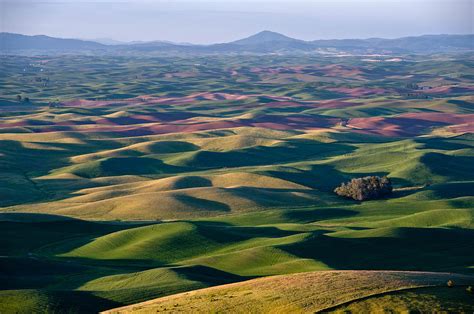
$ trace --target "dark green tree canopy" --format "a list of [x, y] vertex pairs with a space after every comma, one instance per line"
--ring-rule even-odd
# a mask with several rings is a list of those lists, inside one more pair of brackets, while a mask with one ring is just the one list
[[377, 176], [369, 176], [361, 178], [354, 178], [349, 182], [343, 183], [333, 191], [341, 196], [361, 201], [380, 198], [389, 195], [392, 191], [392, 187], [391, 182], [389, 178], [385, 176], [381, 177]]

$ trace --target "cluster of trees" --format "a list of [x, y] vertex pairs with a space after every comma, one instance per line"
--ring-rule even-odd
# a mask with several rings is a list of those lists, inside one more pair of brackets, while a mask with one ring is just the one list
[[415, 90], [419, 89], [419, 85], [415, 83], [407, 83], [405, 87], [408, 89], [412, 89]]
[[409, 98], [422, 99], [430, 99], [430, 96], [426, 94], [414, 92], [410, 93], [399, 93], [400, 96], [409, 97]]
[[385, 176], [381, 177], [377, 176], [369, 176], [361, 178], [355, 178], [350, 181], [351, 182], [343, 183], [333, 191], [340, 196], [351, 198], [355, 200], [361, 201], [380, 198], [384, 197], [392, 193], [392, 187], [391, 180]]
[[417, 90], [428, 90], [433, 88], [430, 86], [425, 86], [427, 85], [421, 86], [417, 85], [419, 84], [413, 83], [408, 83], [404, 86], [408, 89]]
[[62, 104], [61, 102], [57, 101], [52, 101], [48, 102], [48, 107], [51, 108], [59, 108]]
[[22, 101], [27, 103], [31, 101], [30, 100], [29, 97], [22, 97], [21, 95], [17, 95], [16, 98], [18, 102], [21, 102]]

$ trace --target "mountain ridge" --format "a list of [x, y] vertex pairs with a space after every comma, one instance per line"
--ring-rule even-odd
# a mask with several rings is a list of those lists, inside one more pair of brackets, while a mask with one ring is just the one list
[[244, 38], [230, 42], [205, 45], [186, 44], [163, 41], [137, 42], [109, 45], [89, 40], [50, 37], [46, 35], [27, 35], [4, 32], [0, 33], [0, 54], [32, 53], [36, 51], [40, 53], [59, 53], [66, 52], [70, 53], [99, 52], [109, 54], [126, 54], [135, 52], [150, 53], [217, 54], [240, 53], [255, 53], [259, 54], [276, 53], [308, 53], [317, 52], [322, 49], [335, 49], [347, 52], [365, 53], [370, 52], [416, 53], [453, 52], [474, 51], [474, 34], [462, 35], [429, 35], [413, 36], [391, 39], [379, 38], [357, 39], [330, 39], [307, 41], [293, 38], [280, 33], [265, 30]]

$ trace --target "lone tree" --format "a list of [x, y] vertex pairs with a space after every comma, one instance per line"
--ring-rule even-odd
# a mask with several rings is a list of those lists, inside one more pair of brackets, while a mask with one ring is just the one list
[[392, 187], [391, 182], [389, 178], [385, 176], [381, 177], [377, 176], [369, 176], [361, 178], [355, 178], [350, 181], [351, 182], [343, 183], [333, 191], [340, 196], [351, 198], [355, 200], [361, 201], [380, 198], [389, 195], [392, 191]]

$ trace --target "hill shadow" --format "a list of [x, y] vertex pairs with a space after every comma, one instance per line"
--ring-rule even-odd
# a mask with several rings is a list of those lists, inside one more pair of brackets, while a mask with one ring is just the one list
[[[334, 189], [342, 183], [349, 181], [353, 178], [375, 175], [382, 176], [388, 174], [384, 172], [351, 173], [345, 172], [336, 169], [333, 165], [325, 164], [310, 165], [309, 168], [302, 170], [300, 169], [287, 167], [288, 171], [279, 171], [273, 170], [261, 172], [262, 174], [266, 174], [274, 177], [292, 182], [325, 192], [332, 193]], [[281, 168], [285, 170], [285, 167]]]
[[256, 227], [248, 226], [236, 226], [229, 223], [209, 221], [188, 221], [193, 224], [198, 228], [198, 232], [205, 237], [219, 243], [233, 243], [252, 239], [253, 238], [259, 238], [263, 237], [270, 238], [277, 238], [289, 236], [299, 233], [300, 232], [283, 230], [275, 227], [267, 226], [260, 226]]
[[[0, 255], [25, 255], [40, 248], [44, 251], [49, 252], [48, 245], [55, 243], [63, 243], [60, 247], [60, 251], [91, 240], [96, 237], [108, 234], [114, 232], [138, 227], [148, 224], [136, 224], [130, 225], [126, 224], [106, 223], [93, 222], [76, 219], [49, 221], [35, 221], [30, 217], [36, 214], [28, 214], [30, 221], [0, 221], [0, 234], [1, 238]], [[14, 216], [23, 214], [17, 213], [8, 214], [6, 212], [3, 217], [11, 215]], [[44, 215], [38, 214], [40, 218]]]
[[335, 269], [413, 270], [466, 272], [467, 268], [472, 265], [472, 257], [470, 252], [474, 251], [474, 231], [467, 229], [421, 228], [408, 228], [386, 228], [378, 229], [373, 237], [333, 237], [326, 234], [322, 235], [315, 235], [303, 241], [278, 247], [281, 249], [300, 258], [311, 258], [322, 262]]
[[474, 146], [462, 142], [462, 138], [461, 140], [455, 137], [447, 139], [443, 138], [435, 138], [417, 139], [415, 140], [416, 142], [424, 144], [425, 148], [428, 149], [445, 150], [445, 151], [465, 149], [470, 149]]
[[206, 199], [188, 195], [184, 194], [175, 195], [176, 200], [182, 203], [182, 204], [187, 205], [191, 208], [194, 208], [198, 207], [203, 208], [207, 211], [231, 212], [231, 207], [225, 203]]
[[433, 153], [427, 153], [421, 157], [421, 161], [434, 173], [448, 178], [452, 180], [474, 180], [474, 156], [458, 156], [448, 155], [437, 153], [431, 152]]
[[334, 143], [325, 143], [311, 140], [301, 139], [293, 139], [271, 146], [258, 146], [225, 152], [201, 151], [195, 153], [179, 161], [180, 166], [191, 168], [199, 168], [210, 169], [224, 167], [230, 168], [237, 167], [263, 165], [268, 165], [285, 162], [294, 162], [303, 160], [314, 159], [318, 160], [340, 154], [352, 152], [356, 148], [352, 146]]
[[[12, 140], [0, 140], [0, 170], [4, 176], [0, 176], [0, 189], [3, 189], [4, 196], [0, 199], [0, 206], [8, 206], [28, 203], [42, 201], [50, 199], [53, 193], [39, 184], [35, 177], [46, 175], [53, 169], [69, 165], [68, 158], [73, 156], [73, 152], [78, 154], [82, 153], [89, 152], [92, 146], [88, 144], [43, 143], [45, 146], [50, 148], [36, 149], [25, 147], [21, 142]], [[60, 185], [57, 187], [63, 187], [68, 185]]]
[[206, 266], [198, 265], [192, 265], [194, 266], [189, 266], [173, 268], [174, 271], [190, 280], [197, 281], [204, 283], [207, 285], [220, 285], [229, 283], [242, 281], [252, 279], [257, 277], [253, 276], [243, 276], [237, 275], [230, 273]]
[[345, 209], [337, 208], [320, 208], [316, 209], [304, 210], [299, 210], [285, 211], [283, 216], [287, 219], [293, 222], [303, 223], [307, 223], [320, 221], [325, 220], [341, 218], [345, 218], [357, 215], [358, 213], [357, 211]]
[[[31, 310], [37, 313], [96, 313], [105, 310], [125, 305], [124, 303], [119, 302], [95, 295], [93, 292], [85, 291], [75, 291], [53, 290], [32, 290], [6, 291], [0, 292], [0, 296], [10, 301], [7, 308], [14, 313], [23, 313]], [[27, 305], [22, 303], [28, 300]]]

